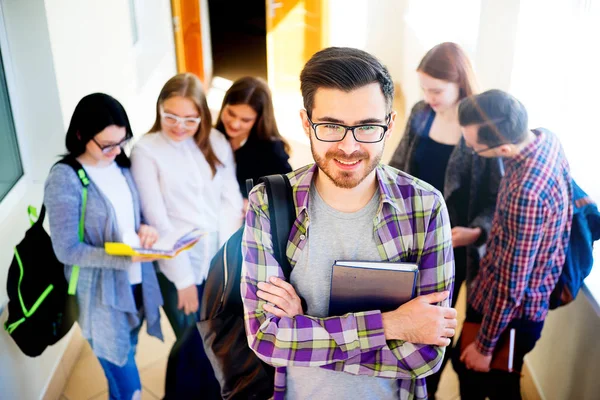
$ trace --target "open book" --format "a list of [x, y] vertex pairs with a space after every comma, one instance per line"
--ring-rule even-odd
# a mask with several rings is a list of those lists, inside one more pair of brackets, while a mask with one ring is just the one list
[[176, 230], [159, 238], [152, 248], [147, 249], [139, 247], [132, 247], [126, 243], [109, 242], [105, 243], [105, 252], [108, 254], [122, 256], [147, 256], [155, 258], [172, 258], [176, 256], [181, 252], [190, 248], [195, 244], [206, 234], [198, 229], [189, 229], [185, 230]]
[[418, 273], [418, 265], [413, 263], [375, 262], [353, 261], [335, 261], [333, 265], [329, 311], [329, 316], [340, 316], [350, 312], [369, 311], [373, 310], [390, 311], [395, 309], [414, 297]]

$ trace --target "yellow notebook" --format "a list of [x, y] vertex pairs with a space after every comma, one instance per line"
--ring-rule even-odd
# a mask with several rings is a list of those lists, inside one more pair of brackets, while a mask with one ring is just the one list
[[175, 231], [158, 239], [152, 248], [147, 249], [139, 247], [133, 247], [125, 243], [113, 242], [105, 242], [105, 253], [120, 256], [147, 256], [153, 258], [173, 258], [183, 251], [188, 250], [193, 246], [206, 234], [198, 229], [181, 231]]

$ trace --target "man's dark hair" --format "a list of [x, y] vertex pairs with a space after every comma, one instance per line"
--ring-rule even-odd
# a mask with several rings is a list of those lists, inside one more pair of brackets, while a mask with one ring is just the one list
[[528, 117], [526, 109], [521, 102], [511, 95], [501, 90], [493, 89], [480, 94], [467, 97], [462, 100], [459, 105], [458, 112], [460, 126], [478, 125], [478, 142], [491, 147], [506, 143], [518, 144], [522, 142], [526, 139], [528, 126]]
[[355, 48], [339, 47], [329, 47], [314, 54], [304, 67], [300, 75], [302, 95], [305, 109], [310, 117], [314, 104], [314, 96], [318, 88], [331, 88], [349, 92], [375, 82], [379, 83], [386, 102], [387, 113], [391, 112], [394, 93], [394, 86], [390, 75], [387, 69], [377, 58], [366, 52]]

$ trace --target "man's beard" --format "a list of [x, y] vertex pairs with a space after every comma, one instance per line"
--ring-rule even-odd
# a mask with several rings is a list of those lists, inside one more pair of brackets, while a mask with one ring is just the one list
[[[383, 153], [383, 149], [372, 159], [369, 158], [369, 154], [365, 151], [358, 150], [349, 155], [340, 150], [332, 150], [327, 152], [324, 157], [319, 156], [315, 151], [311, 140], [311, 152], [316, 163], [319, 168], [337, 187], [345, 189], [351, 189], [357, 186], [375, 169], [380, 162]], [[361, 176], [359, 171], [346, 171], [337, 169], [334, 159], [344, 162], [351, 162], [360, 161], [367, 166], [362, 169], [364, 172]]]

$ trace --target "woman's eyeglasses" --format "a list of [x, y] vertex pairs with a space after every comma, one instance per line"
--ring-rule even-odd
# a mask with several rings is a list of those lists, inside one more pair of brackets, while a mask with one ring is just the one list
[[160, 109], [160, 115], [163, 122], [168, 126], [175, 126], [181, 124], [186, 128], [191, 129], [197, 127], [201, 120], [201, 117], [181, 117], [173, 114], [167, 113]]
[[94, 138], [92, 138], [92, 140], [98, 147], [101, 151], [105, 155], [110, 153], [118, 147], [122, 149], [128, 144], [131, 139], [131, 137], [127, 137], [117, 143], [106, 145], [102, 145]]

